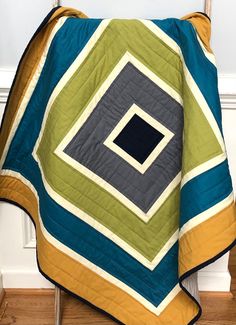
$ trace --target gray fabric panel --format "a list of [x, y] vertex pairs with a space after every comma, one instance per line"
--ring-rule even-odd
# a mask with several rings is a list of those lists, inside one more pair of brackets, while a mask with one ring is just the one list
[[[128, 63], [111, 85], [99, 102], [97, 106], [83, 126], [64, 150], [69, 155], [76, 160], [104, 179], [139, 207], [142, 211], [147, 212], [160, 195], [181, 169], [182, 141], [183, 119], [183, 113], [181, 105], [161, 89], [130, 63]], [[143, 175], [139, 172], [127, 162], [103, 144], [104, 140], [108, 137], [111, 132], [133, 103], [136, 104], [174, 133], [175, 135], [166, 147]]]

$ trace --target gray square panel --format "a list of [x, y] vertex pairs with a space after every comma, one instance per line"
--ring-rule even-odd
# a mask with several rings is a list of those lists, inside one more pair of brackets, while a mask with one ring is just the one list
[[[128, 62], [100, 100], [90, 116], [64, 150], [65, 153], [105, 180], [124, 195], [144, 212], [146, 213], [170, 183], [181, 170], [183, 115], [183, 110], [181, 105], [129, 62]], [[103, 144], [106, 139], [120, 120], [134, 103], [164, 126], [174, 133], [174, 136], [148, 169], [143, 175], [122, 158]]]

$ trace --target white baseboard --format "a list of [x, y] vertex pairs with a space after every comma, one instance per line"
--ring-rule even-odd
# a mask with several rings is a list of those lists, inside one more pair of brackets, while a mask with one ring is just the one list
[[[5, 293], [3, 286], [2, 275], [0, 271], [0, 308], [1, 306], [2, 305]], [[0, 317], [1, 318], [1, 315]], [[1, 319], [0, 320], [1, 322]]]
[[198, 280], [199, 290], [202, 291], [220, 291], [229, 292], [230, 290], [231, 280], [231, 276], [229, 272], [227, 271], [222, 272], [210, 271], [199, 271], [198, 274]]
[[24, 269], [20, 270], [14, 269], [16, 270], [12, 270], [8, 269], [10, 270], [2, 270], [3, 284], [4, 289], [9, 288], [52, 288], [55, 286], [54, 285], [41, 275], [38, 270], [28, 270]]
[[6, 103], [10, 88], [13, 81], [16, 70], [17, 69], [8, 69], [0, 68], [0, 103], [4, 104]]
[[[53, 288], [54, 286], [37, 271], [39, 270], [3, 270], [3, 284], [4, 288]], [[230, 284], [231, 278], [229, 272], [200, 271], [198, 274], [198, 283], [200, 291], [230, 291]]]

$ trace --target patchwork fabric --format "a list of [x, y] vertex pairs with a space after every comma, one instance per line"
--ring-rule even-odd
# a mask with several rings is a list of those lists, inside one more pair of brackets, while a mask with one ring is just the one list
[[[167, 94], [165, 95], [162, 90], [130, 64], [127, 64], [113, 82], [96, 106], [92, 107], [92, 112], [86, 113], [89, 107], [73, 126], [73, 130], [77, 132], [75, 136], [71, 135], [66, 142], [70, 141], [65, 148], [58, 149], [57, 153], [61, 157], [59, 150], [63, 151], [63, 159], [70, 164], [65, 154], [74, 159], [71, 165], [92, 179], [97, 178], [98, 185], [105, 181], [113, 191], [117, 191], [116, 197], [121, 200], [123, 195], [145, 213], [148, 211], [161, 194], [180, 171], [181, 167], [182, 119], [183, 111], [181, 106]], [[122, 131], [128, 132], [127, 124], [132, 121], [135, 116], [141, 117], [143, 122], [139, 130], [130, 131], [126, 135], [126, 142], [121, 142]], [[139, 133], [140, 139], [136, 139], [136, 143], [131, 143], [128, 151], [136, 150], [137, 158], [124, 148], [132, 138], [131, 132]], [[166, 178], [161, 171], [166, 165], [170, 164], [169, 174]], [[150, 129], [155, 132], [156, 142], [153, 147]], [[150, 189], [150, 178], [156, 179], [156, 186]], [[144, 151], [145, 158], [143, 162], [139, 162], [139, 155], [142, 160]], [[144, 143], [142, 148], [142, 142], [145, 136], [148, 143]], [[170, 161], [171, 156], [175, 156], [175, 161]], [[166, 106], [170, 111], [165, 113]], [[160, 104], [165, 103], [165, 108]], [[82, 118], [86, 118], [84, 124]]]
[[83, 298], [128, 325], [177, 325], [194, 324], [201, 314], [201, 306], [184, 283], [195, 272], [224, 254], [235, 244], [236, 222], [234, 199], [222, 131], [220, 102], [217, 87], [217, 73], [214, 56], [209, 46], [210, 20], [202, 13], [194, 13], [179, 19], [152, 20], [132, 19], [90, 19], [75, 9], [58, 7], [47, 16], [29, 43], [20, 62], [7, 104], [2, 124], [0, 149], [1, 155], [0, 198], [22, 206], [28, 213], [35, 224], [37, 236], [37, 254], [39, 269], [50, 281]]

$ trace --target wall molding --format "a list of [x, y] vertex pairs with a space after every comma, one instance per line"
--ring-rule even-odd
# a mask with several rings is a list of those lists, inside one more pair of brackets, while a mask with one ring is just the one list
[[1, 68], [0, 71], [0, 104], [5, 104], [7, 100], [9, 93], [11, 85], [13, 81], [16, 70], [17, 69], [5, 69]]
[[[38, 269], [31, 269], [33, 270], [25, 269], [2, 269], [3, 284], [4, 288], [54, 288], [53, 284], [50, 282], [39, 273]], [[198, 281], [199, 291], [207, 291], [230, 292], [230, 285], [231, 279], [230, 275], [228, 271], [219, 272], [207, 271], [198, 272]]]
[[203, 269], [199, 271], [198, 272], [198, 279], [199, 291], [219, 291], [228, 292], [230, 291], [231, 281], [231, 276], [229, 272], [230, 271], [224, 271], [220, 272], [216, 271], [206, 271]]
[[[236, 109], [236, 74], [219, 74], [218, 77], [218, 87], [220, 96], [221, 104], [222, 109]], [[10, 88], [13, 81], [16, 70], [17, 69], [9, 68], [10, 69], [4, 68], [0, 68], [0, 104], [5, 104], [7, 100], [9, 93]]]
[[218, 81], [218, 87], [220, 95], [221, 105], [222, 109], [236, 109], [236, 74], [219, 74]]
[[3, 286], [5, 289], [10, 288], [52, 288], [55, 286], [39, 273], [38, 269], [3, 269], [2, 272], [3, 282]]
[[3, 301], [5, 293], [3, 286], [2, 274], [0, 271], [0, 308]]

